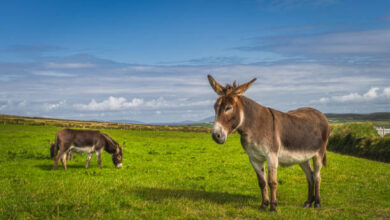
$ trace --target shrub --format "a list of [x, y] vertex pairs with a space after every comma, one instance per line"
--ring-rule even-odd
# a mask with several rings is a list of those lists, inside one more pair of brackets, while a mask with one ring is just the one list
[[379, 136], [374, 125], [368, 122], [360, 123], [350, 123], [334, 125], [331, 126], [331, 136], [329, 141], [328, 150], [346, 154], [353, 155], [370, 159], [388, 162], [390, 162], [390, 134], [382, 138]]

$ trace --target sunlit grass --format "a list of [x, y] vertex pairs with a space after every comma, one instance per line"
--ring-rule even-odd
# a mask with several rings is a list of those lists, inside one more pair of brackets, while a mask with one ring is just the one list
[[265, 219], [324, 219], [377, 218], [390, 218], [390, 165], [383, 163], [328, 152], [328, 167], [322, 169], [322, 206], [320, 210], [302, 208], [307, 192], [305, 176], [298, 166], [279, 168], [278, 177], [279, 184], [278, 193], [279, 204], [277, 213], [260, 210], [261, 198], [255, 174], [240, 143], [238, 134], [231, 136], [225, 145], [217, 145], [211, 139], [210, 134], [182, 132], [158, 131], [103, 130], [119, 142], [126, 142], [124, 153], [124, 166], [121, 170], [114, 168], [110, 155], [104, 152], [102, 160], [103, 169], [99, 169], [94, 154], [88, 170], [84, 168], [86, 155], [74, 155], [74, 161], [68, 162], [68, 170], [64, 171], [61, 166], [56, 172], [51, 170], [53, 162], [49, 157], [48, 139], [53, 140], [56, 132], [61, 128], [56, 127], [9, 125], [0, 125], [0, 219], [49, 219], [53, 218], [72, 219], [166, 219], [170, 218], [189, 219]]

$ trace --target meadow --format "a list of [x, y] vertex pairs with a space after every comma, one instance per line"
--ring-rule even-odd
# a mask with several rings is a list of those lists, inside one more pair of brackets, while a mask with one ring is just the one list
[[49, 139], [53, 140], [60, 127], [47, 126], [14, 125], [2, 124], [0, 128], [0, 219], [183, 219], [366, 219], [370, 218], [385, 219], [390, 218], [390, 164], [379, 162], [328, 152], [328, 166], [322, 169], [322, 209], [302, 208], [307, 195], [307, 186], [304, 172], [297, 166], [279, 168], [278, 177], [279, 186], [278, 191], [279, 204], [277, 213], [259, 209], [261, 197], [254, 172], [236, 134], [232, 135], [224, 145], [218, 145], [213, 142], [209, 134], [191, 132], [106, 129], [100, 130], [109, 134], [120, 143], [125, 141], [123, 169], [115, 169], [109, 153], [103, 153], [102, 163], [104, 168], [99, 169], [94, 155], [91, 161], [89, 170], [84, 168], [86, 155], [74, 155], [74, 160], [69, 162], [67, 172], [61, 167], [56, 171], [52, 170], [53, 160], [49, 158]]

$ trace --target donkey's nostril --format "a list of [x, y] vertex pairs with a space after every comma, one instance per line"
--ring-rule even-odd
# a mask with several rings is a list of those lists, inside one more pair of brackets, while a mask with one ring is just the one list
[[223, 144], [225, 141], [225, 137], [223, 133], [215, 132], [217, 133], [212, 133], [212, 137], [216, 143], [217, 142], [219, 144]]

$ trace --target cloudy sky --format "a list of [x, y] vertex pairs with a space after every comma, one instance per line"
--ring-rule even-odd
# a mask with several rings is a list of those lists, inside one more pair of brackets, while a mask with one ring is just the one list
[[256, 81], [245, 95], [264, 105], [285, 111], [304, 106], [311, 106], [327, 113], [364, 113], [390, 111], [390, 2], [386, 0], [361, 1], [355, 0], [324, 0], [194, 1], [0, 1], [0, 113], [7, 114], [89, 120], [136, 120], [151, 123], [191, 120], [196, 121], [213, 115], [213, 104], [217, 96], [208, 85], [207, 74], [211, 74], [223, 84], [230, 83], [234, 80], [243, 83], [257, 77]]

